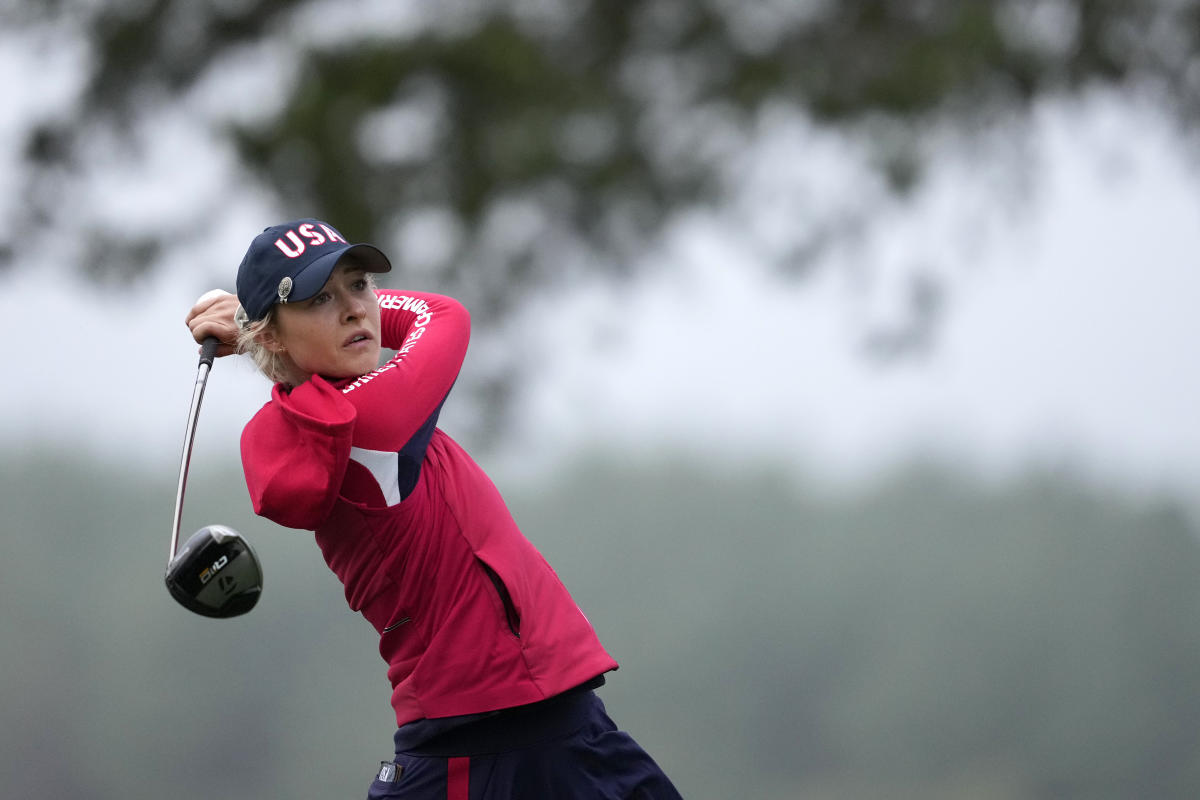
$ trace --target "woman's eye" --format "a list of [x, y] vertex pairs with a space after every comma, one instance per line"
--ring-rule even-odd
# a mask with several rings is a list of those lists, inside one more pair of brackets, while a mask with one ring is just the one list
[[357, 291], [361, 291], [366, 289], [368, 285], [368, 281], [364, 278], [357, 280], [353, 282], [352, 286], [353, 290]]
[[315, 296], [312, 301], [312, 305], [320, 305], [326, 302], [330, 299], [330, 295], [326, 292], [322, 292]]

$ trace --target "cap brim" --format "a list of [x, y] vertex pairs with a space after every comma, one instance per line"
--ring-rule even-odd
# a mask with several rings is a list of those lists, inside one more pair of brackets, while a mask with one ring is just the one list
[[386, 256], [377, 248], [368, 244], [353, 244], [323, 255], [312, 262], [293, 277], [292, 289], [287, 298], [289, 302], [306, 300], [316, 295], [326, 283], [333, 271], [344, 258], [352, 259], [356, 265], [369, 272], [382, 273], [391, 271], [392, 267]]

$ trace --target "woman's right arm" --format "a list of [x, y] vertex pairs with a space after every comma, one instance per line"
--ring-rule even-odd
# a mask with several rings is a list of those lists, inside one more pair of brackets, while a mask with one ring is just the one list
[[[277, 385], [272, 392], [272, 398], [244, 427], [241, 439], [241, 453], [247, 487], [255, 513], [287, 527], [312, 530], [329, 514], [347, 465], [356, 411], [340, 392], [321, 378], [313, 378], [290, 392]], [[212, 335], [222, 341], [217, 355], [234, 354], [238, 331], [234, 315], [239, 305], [236, 295], [214, 289], [202, 295], [190, 309], [185, 320], [197, 343]]]
[[278, 384], [273, 388], [271, 401], [264, 405], [245, 427], [241, 439], [241, 452], [246, 482], [255, 513], [288, 527], [312, 530], [328, 515], [334, 504], [348, 464], [356, 410], [338, 390], [317, 375], [289, 392]]

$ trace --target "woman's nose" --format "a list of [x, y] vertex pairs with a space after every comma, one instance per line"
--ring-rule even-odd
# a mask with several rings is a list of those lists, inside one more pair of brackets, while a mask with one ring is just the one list
[[365, 315], [366, 311], [365, 303], [361, 298], [354, 296], [348, 297], [344, 306], [343, 315], [345, 320], [349, 321], [360, 318]]

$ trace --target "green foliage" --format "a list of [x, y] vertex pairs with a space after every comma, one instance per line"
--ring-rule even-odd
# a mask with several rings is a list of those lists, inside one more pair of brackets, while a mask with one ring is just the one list
[[[557, 565], [629, 674], [617, 673], [608, 692], [619, 719], [644, 739], [699, 797], [912, 796], [1083, 797], [1187, 797], [1197, 790], [1197, 734], [1189, 729], [1200, 697], [1200, 637], [1194, 624], [1200, 611], [1200, 554], [1194, 532], [1171, 506], [1125, 507], [1054, 476], [1031, 476], [1022, 483], [991, 489], [917, 466], [881, 485], [834, 500], [820, 500], [767, 471], [719, 481], [696, 467], [666, 464], [627, 470], [610, 461], [597, 469], [579, 470], [518, 511], [525, 528]], [[762, 776], [752, 791], [743, 783], [749, 775]]]
[[[913, 192], [948, 140], [1009, 144], [1037, 100], [1081, 97], [1098, 88], [1133, 95], [1153, 91], [1156, 104], [1188, 126], [1200, 109], [1194, 72], [1200, 0], [1152, 0], [1136, 3], [1065, 0], [758, 2], [667, 0], [382, 4], [409, 16], [356, 27], [356, 15], [309, 0], [57, 2], [18, 0], [0, 16], [6, 30], [79, 44], [88, 53], [86, 77], [75, 105], [13, 126], [25, 157], [19, 208], [0, 238], [0, 270], [23, 259], [18, 247], [66, 259], [93, 280], [127, 284], [207, 237], [229, 198], [249, 192], [292, 217], [313, 215], [332, 220], [350, 236], [386, 246], [404, 279], [456, 296], [470, 308], [478, 332], [497, 331], [528, 298], [582, 277], [620, 280], [645, 265], [673, 221], [743, 200], [739, 156], [756, 146], [780, 119], [806, 119], [862, 145], [883, 181], [900, 196]], [[203, 133], [199, 139], [240, 167], [228, 190], [170, 213], [131, 213], [120, 219], [63, 200], [103, 182], [104, 170], [138, 164], [172, 113]], [[810, 275], [829, 247], [871, 226], [875, 211], [868, 200], [844, 218], [806, 219], [747, 247], [789, 277]], [[499, 430], [519, 364], [511, 348], [496, 348], [464, 390], [478, 401], [481, 431]], [[914, 301], [911, 312], [921, 336], [884, 335], [885, 346], [863, 348], [876, 359], [916, 350], [937, 309]], [[233, 91], [244, 82], [259, 88], [255, 113], [230, 113], [196, 96]], [[755, 237], [754, 226], [737, 219], [737, 229]], [[239, 252], [217, 274], [228, 276]], [[181, 179], [178, 197], [194, 190]]]
[[[622, 666], [601, 692], [615, 720], [640, 739], [692, 798], [917, 797], [1071, 798], [1194, 797], [1200, 788], [1200, 591], [1198, 533], [1168, 500], [1134, 504], [1045, 473], [991, 488], [938, 468], [913, 466], [876, 485], [830, 497], [770, 464], [725, 477], [692, 461], [660, 459], [635, 466], [603, 457], [564, 469], [552, 481], [507, 490], [516, 519], [561, 575]], [[161, 583], [174, 487], [165, 480], [70, 458], [11, 453], [0, 462], [0, 502], [6, 510], [0, 604], [5, 655], [0, 667], [0, 752], [9, 796], [42, 797], [49, 779], [66, 794], [133, 800], [140, 797], [320, 798], [363, 794], [375, 764], [388, 755], [392, 729], [385, 672], [370, 628], [347, 610], [309, 535], [277, 528], [250, 516], [238, 474], [194, 474], [184, 528], [219, 520], [242, 530], [260, 552], [266, 572], [265, 598], [247, 617], [219, 622], [193, 616], [173, 604]]]
[[[1037, 97], [1079, 94], [1097, 86], [1163, 91], [1185, 122], [1198, 111], [1195, 83], [1182, 80], [1197, 44], [1198, 3], [1169, 0], [1135, 3], [1027, 0], [897, 3], [868, 0], [812, 4], [653, 0], [616, 3], [585, 1], [546, 6], [518, 2], [424, 5], [420, 22], [315, 38], [311, 29], [342, 24], [303, 0], [173, 3], [160, 0], [83, 5], [24, 0], [6, 15], [12, 27], [56, 26], [85, 33], [96, 59], [80, 103], [69, 115], [33, 126], [26, 134], [32, 181], [60, 188], [63, 167], [78, 168], [90, 142], [111, 129], [133, 130], [156, 110], [188, 102], [187, 92], [228, 64], [232, 55], [269, 44], [296, 57], [297, 71], [279, 74], [285, 98], [279, 110], [250, 125], [197, 119], [231, 136], [244, 163], [285, 206], [333, 219], [357, 236], [383, 241], [398, 221], [433, 205], [458, 220], [458, 241], [440, 266], [447, 284], [469, 291], [481, 267], [501, 273], [477, 303], [494, 315], [506, 313], [513, 287], [545, 285], [583, 253], [593, 269], [617, 270], [677, 212], [722, 197], [727, 180], [719, 154], [749, 143], [748, 133], [762, 109], [786, 107], [847, 131], [883, 118], [912, 141], [907, 152], [880, 140], [881, 166], [901, 190], [917, 181], [928, 156], [915, 144], [932, 120], [970, 131], [1021, 117]], [[442, 103], [416, 112], [437, 116], [437, 134], [430, 146], [396, 163], [372, 157], [361, 126], [373, 113], [410, 103], [413, 88], [437, 92]], [[488, 239], [488, 217], [514, 202], [531, 202], [556, 233], [511, 252]], [[53, 223], [58, 193], [41, 187], [20, 230], [35, 232]], [[127, 254], [116, 239], [107, 246], [149, 269], [157, 251], [136, 240]], [[97, 274], [123, 263], [115, 256]]]

